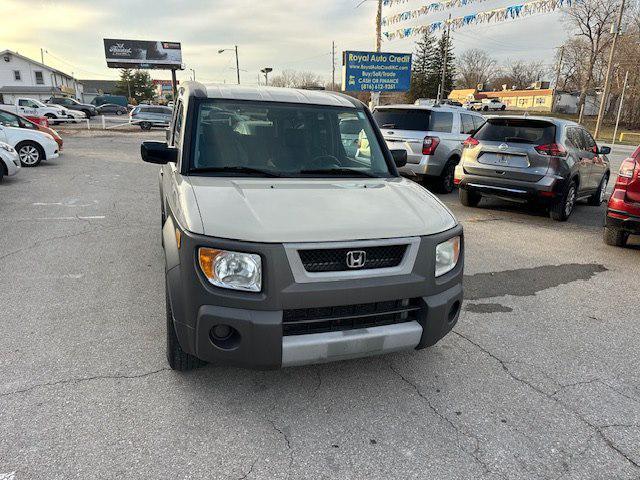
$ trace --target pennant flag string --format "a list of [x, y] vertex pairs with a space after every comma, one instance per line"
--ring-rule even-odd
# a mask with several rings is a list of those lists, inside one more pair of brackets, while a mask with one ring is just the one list
[[[387, 31], [383, 33], [387, 40], [391, 41], [417, 35], [421, 35], [427, 32], [432, 33], [436, 31], [444, 29], [448, 26], [453, 30], [466, 26], [494, 22], [500, 22], [519, 18], [539, 13], [547, 13], [552, 12], [559, 8], [566, 7], [571, 7], [573, 0], [534, 0], [528, 2], [497, 9], [471, 14], [447, 20], [439, 21], [414, 27], [402, 28], [391, 32]], [[396, 1], [402, 0], [389, 0], [389, 2]], [[408, 17], [407, 20], [415, 17]]]
[[[464, 6], [475, 3], [480, 3], [488, 0], [443, 0], [424, 5], [420, 8], [387, 16], [382, 19], [382, 25], [385, 26], [392, 25], [396, 23], [426, 15], [431, 13]], [[393, 6], [394, 4], [405, 3], [411, 0], [385, 0], [384, 5]]]

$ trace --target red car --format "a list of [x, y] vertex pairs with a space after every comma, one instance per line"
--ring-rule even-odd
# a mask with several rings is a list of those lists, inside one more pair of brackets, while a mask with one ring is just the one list
[[623, 247], [626, 243], [629, 235], [640, 235], [640, 146], [634, 153], [622, 163], [613, 193], [608, 204], [604, 241], [609, 245]]
[[45, 127], [49, 127], [49, 124], [47, 118], [43, 116], [24, 115], [24, 119], [25, 118], [33, 123], [37, 124], [37, 125]]

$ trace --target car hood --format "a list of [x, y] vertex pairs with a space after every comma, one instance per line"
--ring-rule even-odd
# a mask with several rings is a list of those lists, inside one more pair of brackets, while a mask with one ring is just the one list
[[[185, 177], [190, 184], [200, 213], [202, 232], [193, 232], [215, 237], [258, 242], [317, 242], [406, 237], [435, 234], [452, 228], [458, 223], [449, 210], [435, 197], [419, 185], [404, 178], [376, 179], [274, 179], [203, 177]], [[201, 224], [191, 220], [190, 225]]]

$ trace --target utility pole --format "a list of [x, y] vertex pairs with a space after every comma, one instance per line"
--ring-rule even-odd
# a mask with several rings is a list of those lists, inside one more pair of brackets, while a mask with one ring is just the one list
[[188, 69], [192, 72], [192, 80], [195, 81], [196, 79], [196, 77], [195, 70], [191, 68], [192, 69]]
[[40, 47], [41, 55], [41, 62], [44, 66], [45, 65], [44, 61], [44, 57], [45, 49], [41, 48]]
[[239, 58], [238, 51], [238, 47], [239, 46], [235, 45], [236, 66], [237, 72], [237, 82], [239, 86], [241, 82], [240, 77]]
[[441, 82], [437, 100], [437, 103], [442, 103], [444, 95], [446, 77], [448, 57], [449, 43], [450, 36], [451, 14], [450, 14], [447, 22], [446, 39], [444, 46], [442, 72]]
[[[376, 19], [376, 52], [381, 52], [382, 44], [382, 18], [383, 0], [378, 0]], [[371, 92], [371, 105], [375, 106], [379, 105], [380, 101], [380, 92]]]
[[615, 128], [614, 131], [612, 143], [612, 146], [615, 145], [620, 120], [624, 101], [626, 91], [628, 83], [629, 71], [627, 70], [621, 95], [620, 102], [617, 115]]
[[614, 26], [614, 37], [612, 42], [608, 66], [605, 81], [604, 90], [602, 94], [596, 125], [594, 135], [596, 141], [599, 134], [603, 119], [608, 98], [613, 67], [613, 63], [615, 58], [615, 53], [617, 45], [618, 37], [620, 33], [625, 6], [625, 0], [621, 0], [620, 9], [618, 15], [617, 22]]
[[335, 45], [335, 41], [332, 41], [332, 90], [335, 90]]
[[555, 108], [557, 93], [559, 89], [559, 85], [561, 72], [563, 63], [565, 47], [561, 45], [560, 49], [560, 53], [559, 60], [556, 73], [556, 78], [552, 98], [552, 102], [551, 111], [553, 112]]

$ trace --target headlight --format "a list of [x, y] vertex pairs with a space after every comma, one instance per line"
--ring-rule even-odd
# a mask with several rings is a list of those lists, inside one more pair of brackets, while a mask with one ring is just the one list
[[0, 142], [0, 147], [8, 152], [13, 153], [15, 152], [14, 148], [7, 144], [2, 142]]
[[460, 256], [461, 239], [458, 235], [436, 246], [436, 261], [435, 276], [439, 277], [453, 270], [457, 264]]
[[198, 257], [200, 268], [210, 283], [216, 286], [229, 289], [257, 292], [261, 291], [261, 260], [260, 255], [220, 250], [210, 248], [200, 247], [198, 253]]

